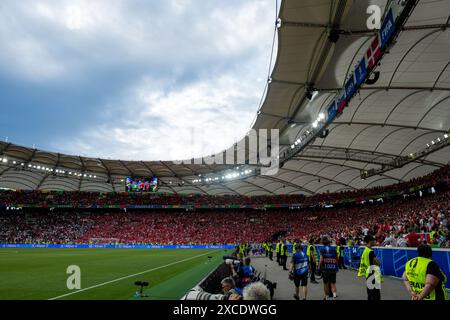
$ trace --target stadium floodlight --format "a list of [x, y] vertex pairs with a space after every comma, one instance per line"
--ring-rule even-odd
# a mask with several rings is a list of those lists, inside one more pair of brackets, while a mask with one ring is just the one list
[[325, 119], [325, 117], [324, 113], [320, 113], [318, 117], [318, 120], [321, 121]]
[[316, 121], [318, 120], [314, 121], [312, 125], [314, 127], [312, 128], [317, 128], [318, 126], [318, 121]]
[[295, 147], [295, 145], [293, 143], [291, 146], [291, 149], [294, 149]]
[[444, 134], [444, 138], [447, 139], [448, 139], [449, 135], [448, 137], [448, 134]]

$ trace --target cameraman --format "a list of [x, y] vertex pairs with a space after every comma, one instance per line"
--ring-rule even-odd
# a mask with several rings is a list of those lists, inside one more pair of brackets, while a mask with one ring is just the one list
[[245, 257], [247, 258], [243, 259], [243, 263], [238, 264], [236, 267], [232, 264], [231, 265], [231, 269], [233, 277], [233, 278], [237, 279], [237, 286], [238, 288], [242, 288], [246, 286], [247, 284], [251, 283], [255, 276], [254, 274], [255, 272], [255, 268], [249, 263], [251, 263], [251, 259], [249, 257]]

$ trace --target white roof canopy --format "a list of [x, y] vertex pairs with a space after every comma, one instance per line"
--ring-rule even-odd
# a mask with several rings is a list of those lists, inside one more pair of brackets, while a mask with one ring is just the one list
[[[27, 189], [107, 191], [123, 191], [122, 178], [126, 176], [158, 176], [163, 183], [161, 191], [165, 192], [250, 195], [302, 193], [308, 195], [318, 193], [357, 189], [391, 184], [422, 176], [450, 162], [450, 148], [446, 147], [402, 167], [364, 180], [360, 179], [360, 171], [378, 167], [398, 157], [422, 150], [430, 141], [450, 132], [450, 1], [421, 0], [418, 4], [394, 44], [377, 69], [381, 78], [373, 85], [364, 85], [341, 115], [330, 124], [328, 136], [324, 139], [317, 138], [292, 159], [274, 176], [255, 176], [232, 181], [191, 184], [198, 176], [230, 169], [228, 165], [183, 164], [177, 165], [170, 161], [131, 161], [111, 160], [65, 155], [23, 147], [4, 142], [0, 142], [0, 155], [20, 162], [44, 165], [54, 169], [58, 168], [96, 175], [96, 180], [85, 176], [55, 176], [47, 172], [23, 170], [0, 163], [0, 187]], [[280, 153], [287, 149], [325, 109], [343, 86], [347, 77], [367, 49], [374, 34], [366, 28], [366, 9], [369, 4], [378, 4], [384, 9], [387, 1], [283, 0], [280, 11], [281, 26], [278, 30], [278, 55], [264, 101], [253, 126], [254, 129], [280, 128]], [[330, 24], [339, 28], [339, 40], [334, 44], [327, 38]], [[305, 98], [306, 90], [311, 83], [320, 92], [312, 102]]]

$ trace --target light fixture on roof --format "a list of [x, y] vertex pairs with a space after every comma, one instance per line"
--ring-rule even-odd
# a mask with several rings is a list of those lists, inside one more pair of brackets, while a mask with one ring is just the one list
[[448, 134], [444, 134], [444, 138], [447, 139], [448, 139], [449, 135], [448, 137]]
[[318, 120], [321, 121], [325, 119], [325, 117], [324, 113], [320, 113], [318, 117]]
[[318, 126], [318, 121], [316, 121], [318, 120], [314, 121], [312, 125], [314, 127], [312, 128], [317, 128]]

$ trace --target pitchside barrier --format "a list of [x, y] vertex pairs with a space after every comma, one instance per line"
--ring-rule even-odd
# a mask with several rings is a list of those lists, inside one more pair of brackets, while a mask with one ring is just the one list
[[133, 245], [111, 244], [0, 244], [0, 248], [67, 248], [107, 248], [130, 249], [234, 249], [236, 246], [228, 245]]

